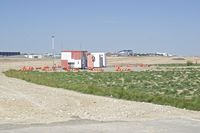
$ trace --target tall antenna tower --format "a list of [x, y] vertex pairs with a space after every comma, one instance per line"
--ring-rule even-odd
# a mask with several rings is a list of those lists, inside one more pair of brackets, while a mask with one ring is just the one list
[[52, 53], [53, 63], [53, 67], [55, 65], [54, 62], [54, 58], [55, 54], [54, 56], [55, 52], [54, 54], [55, 50], [54, 52], [54, 46], [55, 36], [53, 36], [51, 37], [52, 41]]

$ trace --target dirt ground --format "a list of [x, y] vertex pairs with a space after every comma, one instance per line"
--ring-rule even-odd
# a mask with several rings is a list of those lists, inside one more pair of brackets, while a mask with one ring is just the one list
[[192, 61], [194, 63], [200, 63], [200, 57], [107, 57], [107, 65], [110, 66], [124, 64], [168, 64], [177, 63], [181, 63], [185, 64], [188, 61]]
[[[0, 132], [11, 132], [14, 130], [12, 125], [24, 125], [37, 123], [38, 124], [45, 124], [57, 122], [65, 122], [71, 120], [79, 121], [82, 120], [94, 120], [92, 121], [100, 122], [95, 131], [97, 132], [106, 129], [111, 125], [113, 129], [117, 129], [114, 127], [121, 127], [116, 122], [126, 122], [131, 127], [122, 127], [122, 129], [129, 131], [133, 131], [133, 123], [137, 123], [142, 125], [134, 127], [139, 131], [142, 130], [146, 122], [154, 122], [157, 128], [155, 128], [155, 132], [159, 130], [160, 125], [165, 126], [158, 122], [168, 120], [168, 124], [172, 124], [176, 120], [182, 123], [178, 126], [181, 129], [186, 126], [192, 131], [196, 132], [196, 126], [200, 128], [200, 112], [174, 108], [172, 107], [139, 102], [120, 100], [111, 98], [89, 95], [79, 93], [67, 90], [54, 88], [30, 83], [22, 80], [6, 77], [2, 72], [9, 69], [17, 69], [25, 65], [34, 66], [39, 66], [52, 65], [52, 60], [47, 59], [45, 60], [13, 59], [1, 58], [0, 61]], [[120, 63], [130, 64], [137, 63], [155, 64], [164, 63], [185, 63], [187, 60], [200, 61], [198, 57], [191, 57], [186, 60], [175, 60], [170, 57], [132, 57], [128, 58], [122, 57], [108, 57], [108, 65], [114, 65]], [[36, 129], [37, 125], [22, 132], [34, 131], [51, 132], [49, 125], [43, 130]], [[79, 127], [80, 130], [71, 128], [70, 132], [81, 132], [82, 127], [88, 127], [88, 132], [93, 132], [93, 130], [89, 130], [91, 126], [96, 123], [91, 122], [87, 126]], [[172, 130], [169, 126], [166, 131]], [[60, 61], [56, 60], [57, 65]], [[114, 132], [115, 130], [110, 131]]]

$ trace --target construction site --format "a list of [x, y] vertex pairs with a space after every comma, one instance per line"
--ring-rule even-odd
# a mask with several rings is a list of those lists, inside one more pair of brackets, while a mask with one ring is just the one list
[[[52, 59], [14, 59], [10, 58], [6, 59], [4, 58], [0, 59], [0, 72], [1, 70], [0, 79], [1, 83], [0, 87], [1, 91], [0, 104], [0, 131], [7, 132], [15, 131], [16, 132], [25, 132], [28, 127], [32, 131], [46, 131], [46, 126], [50, 126], [47, 123], [54, 125], [54, 128], [48, 127], [52, 132], [60, 131], [68, 128], [73, 132], [81, 132], [82, 129], [85, 132], [91, 132], [91, 128], [97, 131], [99, 126], [106, 131], [104, 132], [120, 132], [124, 131], [131, 132], [132, 128], [138, 128], [137, 131], [140, 132], [152, 130], [161, 131], [159, 132], [174, 130], [185, 132], [189, 132], [189, 129], [199, 130], [199, 124], [200, 115], [199, 111], [194, 111], [172, 107], [171, 106], [159, 105], [146, 102], [138, 102], [112, 98], [111, 96], [107, 97], [97, 96], [85, 94], [65, 89], [58, 89], [55, 87], [50, 87], [27, 82], [19, 79], [7, 77], [2, 73], [10, 69], [14, 69], [23, 72], [28, 72], [35, 71], [49, 73], [55, 72], [64, 73], [67, 75], [70, 73], [83, 73], [87, 72], [92, 73], [105, 73], [109, 72], [126, 73], [130, 73], [155, 69], [157, 64], [184, 64], [185, 60], [175, 60], [171, 57], [106, 57], [99, 60], [103, 61], [95, 67], [94, 56], [96, 61], [98, 57], [103, 57], [103, 53], [93, 54], [87, 54], [87, 65], [77, 61], [83, 60], [80, 55], [84, 55], [85, 51], [62, 51], [62, 55], [61, 59], [55, 59], [53, 64]], [[196, 57], [187, 57], [186, 60], [200, 61], [200, 58]], [[34, 124], [42, 124], [46, 123], [47, 125], [42, 125], [40, 129], [34, 127]], [[110, 126], [114, 127], [118, 126], [119, 130], [112, 128], [106, 128]], [[186, 126], [189, 127], [188, 129], [182, 128]], [[75, 123], [70, 126], [70, 122]], [[127, 126], [133, 127], [128, 129]], [[186, 123], [188, 124], [183, 124], [182, 122]]]
[[200, 36], [200, 1], [196, 0], [95, 0], [2, 0], [0, 6], [0, 124], [0, 133], [200, 133], [200, 128]]
[[106, 54], [102, 52], [91, 53], [87, 51], [71, 50], [65, 50], [61, 52], [61, 56], [60, 63], [57, 63], [57, 64], [52, 61], [53, 62], [51, 66], [41, 66], [37, 67], [31, 66], [24, 66], [20, 69], [23, 71], [32, 71], [37, 70], [49, 72], [57, 71], [58, 72], [65, 72], [63, 71], [72, 72], [86, 71], [91, 72], [130, 72], [134, 70], [134, 71], [145, 70], [151, 67], [151, 64], [146, 64], [140, 63], [130, 64], [126, 63], [124, 64], [120, 62], [117, 64], [110, 65], [108, 64], [107, 66], [107, 61]]

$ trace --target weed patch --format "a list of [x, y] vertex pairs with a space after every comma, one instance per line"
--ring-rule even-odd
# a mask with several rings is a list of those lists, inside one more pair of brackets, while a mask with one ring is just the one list
[[194, 68], [187, 69], [168, 71], [148, 71], [124, 73], [109, 72], [101, 73], [77, 72], [78, 73], [68, 72], [69, 73], [63, 72], [44, 72], [32, 71], [28, 72], [13, 70], [11, 70], [4, 72], [6, 76], [22, 79], [34, 83], [58, 88], [62, 88], [76, 91], [84, 93], [97, 95], [129, 100], [154, 103], [157, 104], [168, 105], [180, 108], [184, 108], [192, 110], [200, 110], [200, 77], [200, 72]]

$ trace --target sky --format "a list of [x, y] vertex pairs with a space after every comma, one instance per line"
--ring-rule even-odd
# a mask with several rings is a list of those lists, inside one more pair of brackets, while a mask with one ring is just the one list
[[191, 55], [200, 56], [200, 0], [0, 0], [0, 51], [17, 51], [31, 53], [40, 53], [51, 52], [51, 36], [55, 36], [55, 49], [58, 53], [62, 50], [80, 50], [114, 52], [125, 49], [130, 49], [137, 53], [164, 52], [176, 55]]

